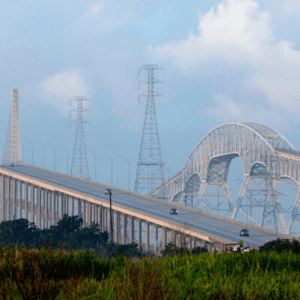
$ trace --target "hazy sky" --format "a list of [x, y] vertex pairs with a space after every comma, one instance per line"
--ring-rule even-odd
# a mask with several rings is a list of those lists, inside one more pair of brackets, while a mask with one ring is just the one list
[[[300, 104], [299, 82], [300, 74], [299, 28], [300, 2], [295, 0], [247, 0], [201, 1], [189, 0], [149, 1], [133, 0], [73, 1], [0, 0], [0, 122], [1, 126], [0, 139], [4, 144], [11, 99], [11, 88], [19, 89], [19, 123], [25, 163], [31, 163], [31, 146], [27, 139], [34, 144], [34, 165], [43, 166], [42, 142], [45, 148], [45, 167], [53, 169], [54, 149], [49, 143], [56, 147], [57, 170], [65, 173], [67, 169], [66, 151], [60, 145], [68, 149], [70, 171], [77, 124], [69, 125], [70, 99], [78, 95], [84, 95], [91, 100], [85, 106], [90, 110], [83, 116], [90, 122], [84, 124], [86, 147], [97, 155], [97, 181], [110, 184], [110, 160], [104, 153], [110, 154], [114, 163], [114, 186], [128, 189], [128, 164], [120, 156], [126, 157], [131, 163], [131, 191], [134, 187], [145, 112], [145, 99], [138, 102], [138, 93], [146, 92], [146, 85], [138, 91], [138, 81], [147, 78], [144, 71], [138, 79], [138, 70], [145, 64], [157, 64], [164, 70], [157, 72], [156, 77], [164, 82], [156, 88], [164, 96], [156, 99], [157, 116], [163, 159], [171, 176], [180, 170], [195, 147], [208, 131], [226, 122], [256, 122], [268, 125], [280, 132], [296, 147], [300, 142], [298, 133]], [[94, 156], [88, 152], [90, 175], [95, 179]]]

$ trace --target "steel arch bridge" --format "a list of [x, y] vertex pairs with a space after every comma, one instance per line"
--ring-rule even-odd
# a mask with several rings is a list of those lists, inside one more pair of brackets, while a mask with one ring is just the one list
[[[300, 183], [300, 170], [299, 166], [300, 154], [283, 136], [273, 129], [265, 125], [254, 123], [226, 123], [213, 129], [200, 141], [191, 154], [182, 170], [152, 192], [150, 196], [163, 199], [172, 202], [178, 202], [183, 205], [188, 205], [194, 208], [201, 208], [205, 210], [213, 210], [226, 205], [226, 217], [237, 219], [238, 213], [242, 213], [255, 225], [262, 227], [270, 226], [276, 231], [282, 231], [288, 234], [292, 234], [291, 229], [300, 220], [298, 212], [300, 201], [299, 187]], [[243, 166], [244, 177], [238, 199], [235, 206], [232, 201], [227, 183], [228, 173], [232, 159], [239, 156]], [[282, 184], [292, 185], [288, 192], [280, 193], [288, 195], [296, 188], [289, 224], [285, 220], [284, 211], [278, 189]], [[262, 208], [262, 215], [260, 220], [256, 221], [251, 215], [252, 208]], [[210, 200], [221, 193], [222, 197], [216, 208]], [[250, 214], [247, 212], [250, 206]]]

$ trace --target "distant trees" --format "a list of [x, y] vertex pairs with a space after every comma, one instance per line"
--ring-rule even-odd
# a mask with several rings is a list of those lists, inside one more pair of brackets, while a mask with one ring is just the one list
[[299, 254], [300, 252], [300, 243], [298, 240], [294, 239], [291, 241], [290, 241], [287, 239], [279, 239], [279, 238], [276, 240], [270, 241], [265, 244], [264, 245], [259, 247], [259, 252], [270, 252], [274, 251], [278, 253], [282, 253], [286, 251], [291, 251], [294, 253]]
[[[146, 253], [135, 243], [124, 245], [119, 245], [108, 241], [109, 236], [107, 231], [101, 232], [98, 224], [93, 224], [87, 228], [82, 228], [83, 219], [76, 216], [69, 217], [66, 213], [61, 220], [54, 226], [42, 230], [38, 229], [34, 223], [30, 223], [27, 219], [20, 219], [12, 221], [4, 221], [0, 223], [0, 247], [7, 246], [11, 248], [16, 246], [23, 247], [25, 246], [37, 248], [41, 246], [52, 248], [85, 249], [93, 249], [104, 258], [110, 256], [115, 257], [122, 254], [128, 257], [141, 257], [150, 255], [150, 253]], [[204, 247], [198, 247], [191, 249], [187, 249], [184, 238], [185, 233], [184, 230], [175, 232], [179, 235], [179, 247], [172, 243], [168, 243], [163, 251], [160, 252], [163, 257], [167, 255], [174, 256], [185, 254], [192, 255], [197, 255], [208, 250]], [[294, 238], [293, 241], [278, 239], [269, 242], [258, 248], [260, 252], [266, 251], [269, 252], [273, 251], [280, 253], [290, 250], [295, 253], [300, 253], [300, 242]]]
[[98, 224], [94, 224], [87, 228], [82, 228], [83, 219], [76, 216], [70, 217], [66, 214], [64, 214], [63, 219], [58, 222], [57, 225], [53, 226], [49, 229], [45, 229], [41, 230], [36, 227], [34, 223], [29, 223], [28, 219], [20, 219], [12, 221], [4, 221], [0, 223], [0, 242], [1, 246], [5, 244], [10, 247], [13, 247], [17, 245], [22, 246], [36, 247], [43, 246], [56, 248], [69, 246], [75, 249], [86, 248], [95, 248], [107, 243], [108, 239], [108, 235], [107, 231], [103, 233], [101, 232]]
[[13, 247], [18, 244], [24, 244], [28, 246], [29, 246], [33, 243], [34, 239], [34, 235], [37, 230], [37, 229], [33, 222], [29, 224], [29, 221], [26, 219], [18, 219], [20, 220], [9, 221], [5, 221], [0, 223], [0, 241], [1, 245], [4, 243], [8, 245], [9, 247]]

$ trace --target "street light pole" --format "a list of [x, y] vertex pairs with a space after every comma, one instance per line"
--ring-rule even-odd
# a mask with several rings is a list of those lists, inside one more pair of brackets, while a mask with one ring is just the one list
[[94, 155], [95, 159], [95, 180], [97, 183], [97, 161], [96, 156], [92, 151], [88, 150], [88, 152], [90, 152]]
[[69, 170], [68, 165], [68, 151], [64, 146], [60, 145], [60, 147], [63, 147], [67, 152], [67, 175], [68, 173], [68, 168]]
[[43, 169], [44, 167], [44, 145], [39, 141], [38, 141], [43, 147]]
[[113, 160], [110, 155], [109, 155], [106, 153], [103, 154], [107, 155], [111, 160], [111, 186], [113, 186]]
[[33, 144], [30, 140], [26, 139], [24, 140], [27, 141], [31, 143], [32, 151], [32, 166], [33, 164]]
[[54, 149], [54, 171], [56, 171], [56, 151], [55, 146], [54, 146], [50, 143], [47, 144], [51, 145]]
[[128, 170], [129, 176], [128, 175], [129, 181], [129, 192], [130, 190], [130, 163], [125, 157], [121, 156], [121, 158], [124, 158], [127, 162], [129, 166]]
[[113, 229], [112, 216], [111, 201], [111, 197], [112, 193], [111, 189], [106, 189], [106, 190], [105, 194], [109, 194], [110, 206], [110, 242], [113, 242]]

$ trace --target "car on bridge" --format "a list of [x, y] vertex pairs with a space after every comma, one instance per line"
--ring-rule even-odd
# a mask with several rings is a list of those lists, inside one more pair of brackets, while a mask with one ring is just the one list
[[173, 207], [170, 211], [170, 214], [178, 214], [178, 210], [174, 208]]
[[242, 229], [240, 232], [240, 236], [248, 236], [249, 238], [249, 230], [247, 229]]

